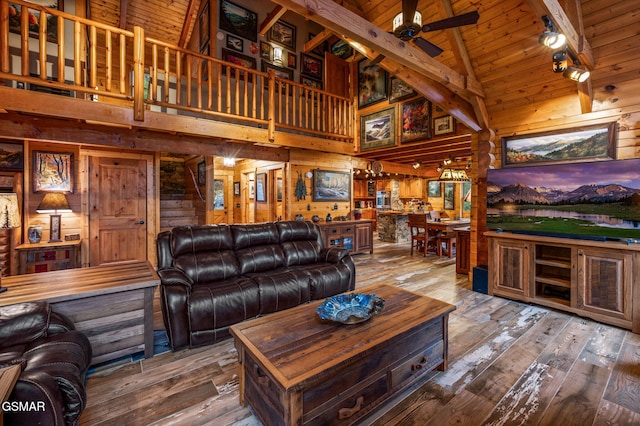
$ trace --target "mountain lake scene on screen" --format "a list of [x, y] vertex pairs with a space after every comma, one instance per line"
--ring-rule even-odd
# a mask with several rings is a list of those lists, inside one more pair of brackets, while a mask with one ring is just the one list
[[584, 162], [497, 169], [489, 170], [487, 176], [487, 228], [546, 234], [558, 234], [632, 240], [640, 239], [640, 159]]

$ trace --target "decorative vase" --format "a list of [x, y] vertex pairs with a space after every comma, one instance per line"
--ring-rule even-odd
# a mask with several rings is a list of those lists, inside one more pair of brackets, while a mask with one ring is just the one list
[[320, 217], [318, 215], [314, 215], [312, 216], [312, 220], [314, 223], [318, 223], [320, 221]]
[[29, 242], [33, 244], [38, 243], [41, 241], [42, 235], [42, 226], [30, 226], [28, 229], [28, 236]]

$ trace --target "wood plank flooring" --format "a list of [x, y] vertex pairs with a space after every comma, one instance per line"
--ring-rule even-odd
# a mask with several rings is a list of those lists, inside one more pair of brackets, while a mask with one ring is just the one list
[[[390, 283], [457, 305], [449, 320], [449, 369], [430, 373], [427, 379], [408, 393], [384, 406], [364, 423], [378, 426], [387, 425], [613, 425], [640, 424], [640, 336], [621, 329], [545, 308], [473, 292], [466, 276], [455, 274], [455, 259], [439, 258], [434, 255], [409, 255], [409, 244], [386, 244], [377, 242], [373, 255], [355, 255], [358, 287], [376, 283]], [[149, 359], [110, 365], [91, 374], [88, 381], [88, 405], [81, 418], [81, 425], [217, 425], [249, 426], [261, 424], [248, 408], [240, 406], [238, 400], [238, 365], [232, 339], [199, 349], [164, 353]], [[160, 317], [156, 315], [156, 324], [161, 325]]]

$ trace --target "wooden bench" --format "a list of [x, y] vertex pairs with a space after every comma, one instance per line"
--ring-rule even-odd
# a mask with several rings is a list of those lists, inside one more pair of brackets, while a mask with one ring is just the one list
[[84, 332], [90, 340], [93, 351], [92, 365], [142, 351], [147, 358], [153, 356], [153, 301], [154, 291], [161, 281], [148, 261], [131, 261], [91, 267], [13, 276], [2, 278], [2, 285], [9, 290], [0, 294], [0, 306], [36, 301], [45, 301], [51, 304], [54, 310], [68, 316], [75, 324], [77, 329]]

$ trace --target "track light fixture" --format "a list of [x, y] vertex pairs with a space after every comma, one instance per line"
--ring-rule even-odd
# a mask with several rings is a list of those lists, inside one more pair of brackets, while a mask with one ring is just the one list
[[561, 73], [565, 71], [568, 67], [568, 57], [567, 59], [566, 49], [556, 52], [552, 54], [553, 71], [556, 73]]
[[566, 36], [563, 34], [557, 32], [555, 26], [549, 17], [545, 15], [542, 18], [545, 28], [539, 39], [539, 43], [550, 48], [555, 49], [562, 47], [566, 44]]
[[420, 162], [417, 162], [412, 165], [412, 166], [414, 169], [418, 169], [421, 165]]
[[574, 81], [582, 83], [587, 80], [590, 76], [590, 72], [586, 70], [579, 68], [580, 64], [579, 61], [574, 61], [574, 67], [569, 67], [563, 72], [563, 76]]

